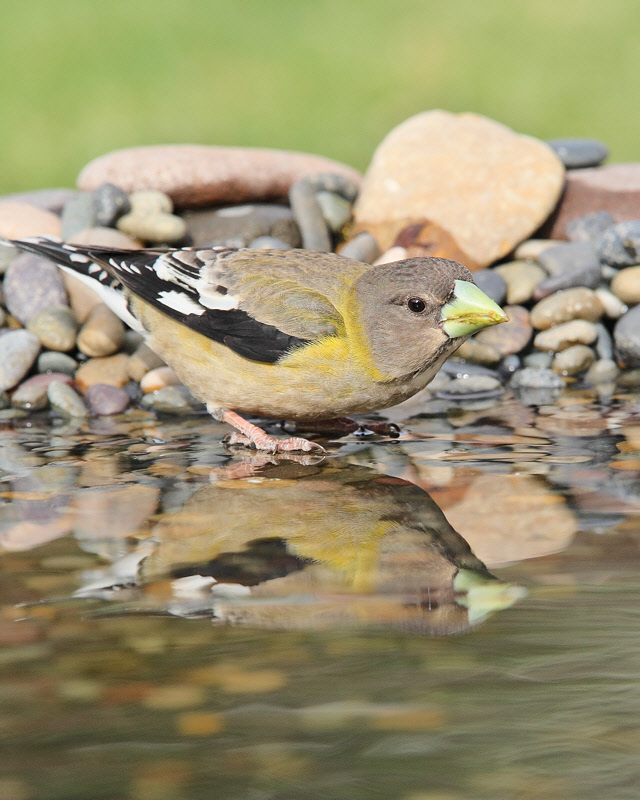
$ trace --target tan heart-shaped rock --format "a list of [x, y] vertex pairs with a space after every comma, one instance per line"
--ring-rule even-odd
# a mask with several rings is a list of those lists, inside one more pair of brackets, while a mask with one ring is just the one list
[[374, 235], [383, 251], [400, 240], [411, 255], [435, 255], [459, 260], [471, 269], [481, 268], [504, 256], [542, 224], [556, 205], [564, 185], [564, 167], [548, 145], [532, 137], [518, 134], [501, 124], [474, 113], [454, 114], [440, 109], [417, 114], [392, 130], [379, 146], [366, 173], [355, 211], [354, 235], [365, 230]]

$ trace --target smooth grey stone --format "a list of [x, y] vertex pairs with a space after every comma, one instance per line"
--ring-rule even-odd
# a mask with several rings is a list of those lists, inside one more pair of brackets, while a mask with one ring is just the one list
[[66, 202], [63, 209], [61, 219], [61, 235], [63, 240], [67, 241], [81, 231], [95, 227], [97, 223], [96, 208], [96, 200], [94, 194], [89, 192], [78, 192]]
[[590, 242], [569, 242], [555, 245], [541, 252], [536, 261], [552, 276], [573, 271], [578, 268], [587, 269], [598, 267], [599, 273], [599, 259], [595, 248]]
[[601, 323], [596, 323], [597, 333], [597, 337], [595, 347], [598, 358], [608, 360], [613, 359], [614, 355], [614, 350], [613, 339], [607, 327]]
[[14, 392], [11, 398], [11, 405], [15, 408], [20, 408], [29, 411], [34, 411], [41, 410], [47, 407], [49, 403], [48, 396], [48, 388], [45, 384], [40, 386], [31, 384], [27, 383], [28, 384], [19, 386]]
[[31, 317], [27, 326], [28, 330], [36, 334], [41, 342], [42, 346], [50, 350], [66, 352], [74, 349], [76, 342], [76, 336], [78, 328], [78, 323], [71, 309], [67, 306], [57, 306], [43, 309]]
[[592, 364], [595, 360], [595, 353], [591, 348], [583, 344], [575, 344], [561, 351], [555, 355], [552, 368], [561, 375], [570, 376], [578, 375], [586, 371]]
[[231, 206], [216, 210], [189, 210], [182, 214], [187, 227], [187, 233], [194, 246], [204, 247], [220, 245], [244, 247], [257, 238], [263, 236], [271, 236], [286, 242], [290, 248], [298, 248], [301, 244], [300, 232], [289, 207], [281, 205], [264, 203], [257, 203], [238, 206]]
[[53, 381], [48, 386], [47, 393], [52, 409], [62, 416], [70, 418], [85, 418], [89, 413], [80, 396], [67, 384], [62, 381]]
[[332, 246], [330, 234], [317, 198], [316, 189], [309, 178], [304, 178], [293, 185], [289, 191], [289, 200], [292, 212], [300, 230], [302, 238], [302, 245], [306, 250], [321, 252], [331, 252]]
[[596, 288], [600, 283], [602, 277], [601, 272], [600, 264], [597, 262], [589, 267], [578, 266], [573, 269], [551, 276], [543, 280], [535, 289], [533, 295], [533, 299], [537, 301], [549, 295], [561, 290], [581, 286], [589, 288]]
[[509, 384], [510, 388], [515, 389], [527, 388], [538, 389], [551, 389], [564, 388], [565, 384], [563, 379], [557, 374], [550, 369], [540, 368], [524, 368], [514, 375]]
[[94, 384], [87, 389], [84, 398], [85, 402], [91, 412], [98, 416], [107, 416], [121, 413], [127, 408], [130, 403], [130, 398], [127, 392], [123, 389], [115, 386], [103, 384]]
[[632, 369], [627, 369], [621, 372], [616, 381], [616, 387], [623, 389], [631, 389], [635, 390], [640, 389], [640, 368], [636, 368]]
[[106, 227], [113, 227], [118, 218], [124, 214], [129, 213], [131, 206], [128, 195], [119, 187], [111, 183], [105, 182], [98, 187], [93, 193], [95, 204], [96, 220], [98, 225]]
[[5, 303], [10, 313], [14, 316], [24, 325], [40, 310], [54, 306], [67, 305], [67, 297], [59, 270], [51, 261], [31, 254], [22, 254], [13, 260], [6, 272], [3, 285]]
[[499, 381], [499, 376], [498, 372], [489, 368], [471, 363], [462, 361], [454, 358], [449, 358], [444, 364], [440, 371], [453, 378], [467, 378], [473, 376], [487, 376]]
[[594, 245], [602, 233], [608, 228], [615, 224], [615, 220], [609, 212], [601, 210], [577, 217], [569, 221], [566, 226], [566, 234], [568, 239], [573, 242], [588, 242]]
[[251, 249], [273, 249], [286, 250], [291, 249], [289, 244], [278, 238], [271, 236], [260, 236], [250, 242], [247, 246]]
[[524, 357], [523, 362], [525, 368], [542, 369], [546, 369], [550, 368], [553, 360], [553, 354], [546, 352], [532, 352]]
[[369, 232], [362, 232], [349, 241], [340, 248], [340, 255], [346, 257], [354, 259], [363, 263], [371, 264], [380, 254], [380, 250], [374, 237]]
[[495, 271], [488, 269], [484, 269], [473, 273], [473, 279], [477, 286], [487, 295], [499, 305], [502, 305], [506, 297], [507, 291], [507, 284], [503, 277]]
[[78, 362], [72, 357], [65, 353], [54, 351], [45, 351], [40, 354], [37, 361], [37, 371], [40, 373], [49, 373], [54, 372], [61, 373], [73, 376], [78, 366]]
[[616, 224], [605, 230], [596, 243], [597, 250], [601, 260], [610, 265], [616, 267], [631, 266], [640, 263], [640, 220], [631, 220]]
[[131, 355], [144, 343], [145, 336], [139, 332], [127, 328], [124, 335], [124, 342], [121, 350]]
[[616, 323], [613, 334], [616, 356], [617, 360], [625, 367], [640, 368], [640, 305], [637, 305], [625, 313]]
[[342, 196], [334, 192], [322, 190], [317, 192], [316, 196], [322, 212], [325, 221], [331, 231], [335, 234], [340, 233], [344, 227], [349, 221], [352, 215], [352, 204]]
[[184, 415], [203, 411], [205, 408], [204, 404], [197, 400], [185, 386], [181, 385], [171, 385], [146, 395], [142, 398], [140, 405], [158, 412], [179, 415]]
[[322, 174], [311, 175], [304, 179], [314, 188], [316, 192], [325, 191], [335, 193], [343, 197], [351, 203], [354, 202], [359, 192], [359, 187], [355, 182], [345, 176], [331, 173], [320, 173]]
[[0, 336], [0, 391], [10, 389], [19, 384], [29, 371], [34, 363], [40, 350], [40, 342], [35, 334], [23, 329], [9, 331]]
[[461, 400], [484, 400], [499, 396], [504, 390], [501, 383], [498, 379], [485, 375], [476, 375], [473, 376], [457, 378], [449, 382], [446, 387], [438, 391], [436, 395], [439, 399], [456, 401]]
[[144, 394], [138, 382], [134, 380], [130, 380], [132, 381], [127, 382], [123, 388], [132, 403], [136, 403], [140, 401]]
[[499, 374], [504, 377], [509, 377], [521, 368], [521, 358], [516, 354], [509, 354], [503, 358], [498, 368]]
[[599, 166], [608, 156], [609, 151], [606, 145], [600, 141], [586, 138], [560, 138], [546, 141], [559, 157], [566, 169], [574, 169]]
[[593, 362], [587, 371], [584, 377], [585, 382], [592, 385], [614, 382], [620, 373], [620, 371], [614, 360], [606, 358], [602, 358]]
[[0, 197], [0, 201], [20, 202], [41, 209], [50, 211], [56, 214], [60, 214], [66, 202], [72, 197], [76, 195], [76, 190], [69, 188], [47, 188], [43, 189], [9, 194]]

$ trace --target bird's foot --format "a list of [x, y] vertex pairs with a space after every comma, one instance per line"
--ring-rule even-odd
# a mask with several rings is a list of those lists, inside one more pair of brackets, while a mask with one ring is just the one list
[[301, 437], [293, 437], [282, 439], [271, 436], [257, 426], [232, 411], [208, 407], [209, 412], [217, 419], [233, 426], [238, 432], [231, 434], [228, 443], [232, 445], [239, 445], [246, 446], [270, 453], [287, 453], [292, 451], [313, 452], [324, 453], [324, 448], [317, 444]]

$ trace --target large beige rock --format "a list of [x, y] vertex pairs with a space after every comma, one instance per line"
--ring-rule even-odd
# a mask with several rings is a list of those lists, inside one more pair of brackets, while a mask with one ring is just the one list
[[104, 182], [110, 182], [129, 192], [144, 190], [159, 190], [170, 196], [175, 205], [183, 208], [281, 198], [286, 196], [292, 184], [305, 176], [322, 173], [340, 174], [360, 183], [361, 175], [352, 168], [322, 156], [270, 149], [177, 144], [136, 147], [115, 151], [97, 158], [84, 167], [78, 178], [78, 188], [91, 192]]
[[0, 206], [0, 236], [12, 239], [18, 239], [32, 236], [45, 235], [60, 236], [61, 232], [60, 218], [55, 214], [47, 210], [38, 208], [23, 202], [13, 201], [1, 201]]
[[501, 124], [474, 113], [455, 114], [435, 109], [416, 115], [395, 128], [378, 147], [363, 182], [361, 193], [355, 208], [355, 233], [366, 230], [374, 234], [382, 251], [398, 243], [408, 248], [410, 255], [435, 255], [459, 260], [472, 269], [483, 267], [506, 255], [540, 226], [555, 207], [564, 185], [564, 168], [555, 153], [544, 143], [531, 137], [518, 134]]

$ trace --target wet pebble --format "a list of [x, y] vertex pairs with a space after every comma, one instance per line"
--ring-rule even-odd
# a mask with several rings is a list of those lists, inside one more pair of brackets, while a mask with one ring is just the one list
[[204, 410], [204, 404], [197, 400], [185, 386], [181, 385], [168, 386], [157, 391], [143, 396], [141, 403], [142, 406], [160, 412], [179, 415], [188, 414], [198, 411]]
[[80, 231], [89, 228], [93, 228], [97, 223], [96, 202], [94, 194], [89, 192], [78, 192], [66, 202], [61, 217], [61, 236], [63, 240], [67, 241]]
[[456, 358], [451, 358], [446, 361], [441, 369], [440, 374], [443, 373], [453, 379], [457, 378], [475, 376], [487, 376], [498, 380], [498, 375], [497, 371], [484, 366], [468, 363]]
[[519, 352], [527, 346], [531, 338], [533, 330], [529, 317], [529, 312], [521, 306], [506, 305], [504, 309], [510, 320], [498, 326], [487, 328], [476, 334], [475, 338], [477, 342], [491, 347], [501, 356]]
[[247, 246], [251, 249], [268, 249], [285, 250], [290, 249], [290, 245], [280, 239], [270, 236], [260, 236], [250, 242]]
[[559, 157], [566, 169], [573, 169], [599, 166], [609, 156], [609, 151], [606, 145], [601, 141], [585, 138], [560, 138], [546, 141]]
[[603, 306], [605, 316], [611, 319], [617, 319], [623, 315], [628, 310], [628, 306], [617, 297], [605, 286], [600, 286], [594, 291]]
[[293, 214], [301, 233], [303, 247], [308, 250], [315, 251], [328, 252], [332, 250], [330, 234], [318, 199], [316, 190], [309, 179], [304, 178], [293, 185], [289, 191], [289, 201]]
[[84, 396], [85, 402], [91, 412], [96, 415], [101, 416], [115, 415], [121, 413], [128, 407], [130, 400], [128, 393], [122, 388], [116, 386], [104, 384], [94, 384], [88, 388]]
[[506, 284], [507, 289], [506, 300], [509, 305], [516, 305], [525, 303], [532, 299], [536, 287], [547, 277], [547, 273], [538, 265], [530, 261], [519, 260], [500, 265], [493, 270], [502, 277]]
[[91, 357], [101, 357], [115, 354], [124, 344], [125, 327], [121, 320], [104, 304], [100, 303], [93, 308], [77, 336], [77, 344], [80, 351]]
[[71, 418], [83, 418], [88, 416], [88, 410], [79, 395], [66, 382], [60, 381], [54, 381], [49, 384], [47, 393], [50, 405], [60, 415]]
[[557, 245], [544, 251], [539, 257], [539, 262], [550, 276], [539, 283], [533, 294], [533, 298], [537, 300], [559, 290], [579, 286], [584, 286], [595, 289], [601, 281], [601, 267], [596, 251], [591, 244], [584, 242], [576, 242]]
[[25, 326], [33, 316], [43, 309], [67, 304], [67, 297], [59, 270], [52, 262], [31, 254], [23, 254], [15, 258], [9, 266], [4, 277], [3, 290], [6, 306], [10, 312], [14, 316]]
[[130, 378], [138, 382], [149, 372], [165, 365], [164, 361], [150, 348], [143, 341], [129, 358], [128, 365], [128, 374]]
[[625, 267], [640, 263], [640, 220], [631, 220], [616, 224], [605, 230], [597, 241], [596, 245], [601, 261], [615, 267]]
[[92, 384], [103, 383], [123, 388], [129, 379], [128, 370], [129, 356], [123, 353], [119, 353], [110, 357], [92, 358], [79, 366], [75, 376], [76, 383], [83, 394]]
[[552, 364], [552, 369], [556, 372], [561, 375], [573, 376], [581, 373], [588, 369], [595, 360], [595, 355], [593, 350], [585, 345], [578, 344], [569, 347], [556, 354]]
[[611, 359], [602, 358], [594, 361], [587, 371], [584, 378], [587, 383], [594, 385], [613, 382], [619, 376], [620, 371], [615, 361]]
[[437, 392], [436, 396], [441, 399], [450, 400], [467, 399], [471, 400], [484, 399], [498, 396], [504, 391], [501, 383], [497, 378], [486, 375], [471, 375], [467, 377], [460, 377], [451, 381], [442, 389]]
[[515, 354], [511, 354], [504, 357], [499, 366], [499, 372], [501, 376], [509, 377], [519, 370], [521, 367], [522, 362], [519, 356]]
[[495, 366], [500, 360], [501, 356], [494, 348], [486, 344], [479, 342], [474, 338], [470, 338], [460, 346], [456, 352], [456, 357], [478, 364], [488, 366]]
[[555, 293], [539, 301], [531, 311], [531, 322], [534, 328], [542, 330], [557, 324], [579, 318], [595, 322], [599, 320], [603, 313], [603, 307], [592, 289], [577, 287]]
[[551, 327], [542, 331], [535, 336], [534, 345], [537, 349], [557, 353], [575, 344], [582, 344], [589, 345], [596, 341], [598, 334], [598, 328], [595, 324], [584, 320], [577, 319]]
[[182, 383], [171, 367], [164, 365], [147, 372], [140, 381], [140, 388], [144, 394], [159, 391], [166, 387], [178, 385]]
[[376, 240], [369, 232], [362, 232], [351, 239], [339, 248], [338, 252], [343, 256], [355, 259], [364, 263], [373, 263], [380, 253]]
[[513, 376], [509, 385], [517, 398], [522, 402], [528, 405], [546, 405], [555, 402], [563, 391], [565, 386], [564, 380], [550, 369], [526, 367]]
[[616, 223], [613, 217], [608, 211], [596, 211], [575, 218], [569, 221], [566, 226], [566, 234], [568, 239], [573, 242], [588, 242], [594, 245], [605, 230]]
[[351, 218], [352, 210], [352, 204], [346, 199], [337, 193], [324, 190], [316, 192], [316, 197], [326, 224], [331, 232], [336, 234], [340, 232]]
[[531, 352], [524, 357], [523, 362], [525, 368], [542, 369], [550, 369], [553, 359], [553, 354], [546, 351], [544, 352]]
[[114, 225], [117, 219], [130, 211], [131, 207], [128, 195], [119, 187], [109, 182], [106, 182], [97, 187], [93, 194], [95, 201], [96, 221], [99, 226], [110, 227]]
[[634, 305], [640, 302], [640, 266], [631, 266], [620, 270], [613, 279], [611, 283], [611, 292], [625, 304]]
[[66, 375], [73, 376], [78, 366], [78, 362], [72, 357], [65, 353], [53, 351], [45, 351], [38, 356], [37, 365], [37, 369], [39, 373], [61, 373]]
[[503, 276], [498, 271], [487, 269], [483, 269], [473, 273], [473, 280], [479, 288], [499, 305], [502, 305], [506, 297], [507, 289], [507, 285]]
[[0, 390], [10, 389], [17, 385], [29, 371], [37, 358], [41, 345], [36, 335], [24, 329], [18, 329], [6, 333], [0, 337]]
[[595, 348], [598, 359], [612, 359], [614, 354], [613, 338], [607, 327], [600, 323], [596, 324], [597, 335], [596, 344]]
[[[635, 368], [640, 366], [640, 305], [637, 305], [624, 314], [617, 322], [614, 328], [614, 341], [616, 352], [616, 356], [621, 366]], [[0, 346], [2, 342], [2, 338], [0, 338]]]
[[13, 393], [11, 397], [11, 405], [15, 408], [31, 411], [41, 410], [47, 407], [49, 402], [48, 397], [48, 385], [35, 385], [26, 380]]
[[36, 335], [43, 346], [49, 350], [64, 352], [70, 351], [75, 347], [78, 324], [71, 310], [67, 305], [42, 309], [30, 318], [27, 329]]

